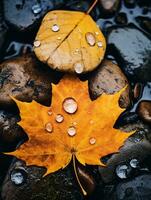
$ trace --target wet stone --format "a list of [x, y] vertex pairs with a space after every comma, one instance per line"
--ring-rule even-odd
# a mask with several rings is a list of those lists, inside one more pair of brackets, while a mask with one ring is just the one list
[[42, 65], [34, 56], [30, 55], [26, 55], [24, 56], [15, 58], [4, 62], [0, 64], [0, 89], [1, 87], [0, 94], [0, 105], [7, 106], [15, 105], [14, 104], [13, 100], [9, 97], [12, 96], [18, 99], [18, 100], [30, 102], [33, 99], [45, 105], [49, 105], [50, 103], [51, 89], [51, 77], [53, 77], [50, 70], [45, 67], [47, 66]]
[[140, 83], [136, 83], [134, 87], [133, 94], [134, 98], [137, 99], [141, 96], [142, 92], [143, 85]]
[[[90, 95], [92, 99], [95, 99], [105, 92], [105, 93], [110, 94], [112, 94], [120, 90], [125, 86], [128, 84], [128, 80], [117, 65], [108, 60], [104, 60], [100, 66], [98, 68], [91, 76], [89, 81], [89, 85]], [[129, 86], [123, 93], [120, 98], [119, 102], [121, 107], [126, 107], [128, 106], [130, 102], [129, 97]]]
[[129, 79], [133, 81], [133, 82], [137, 81], [138, 82], [143, 82], [151, 80], [151, 67], [150, 69], [151, 61], [151, 40], [142, 32], [137, 29], [133, 26], [130, 27], [126, 26], [128, 27], [118, 28], [112, 29], [108, 35], [108, 44], [110, 48], [111, 53], [117, 60], [119, 62], [122, 69]]
[[114, 13], [116, 10], [117, 12], [117, 10], [119, 6], [120, 1], [118, 0], [99, 0], [100, 4], [100, 5], [102, 9], [105, 13], [110, 14]]
[[92, 193], [95, 192], [96, 183], [94, 178], [90, 172], [83, 166], [79, 164], [77, 164], [77, 171], [79, 178], [79, 179], [84, 187], [84, 188], [88, 195], [94, 194]]
[[[135, 120], [135, 122], [128, 121], [130, 122], [120, 127], [120, 130], [125, 132], [136, 131], [134, 134], [125, 141], [118, 154], [112, 154], [108, 157], [107, 158], [106, 163], [106, 167], [99, 167], [99, 171], [103, 180], [105, 183], [109, 183], [114, 181], [117, 180], [117, 174], [115, 173], [117, 169], [117, 166], [124, 165], [126, 165], [131, 168], [132, 171], [130, 173], [128, 177], [129, 178], [133, 178], [135, 174], [136, 173], [133, 173], [135, 169], [130, 166], [130, 162], [132, 159], [139, 158], [140, 167], [137, 168], [137, 170], [141, 170], [142, 164], [143, 163], [145, 168], [149, 166], [143, 162], [145, 159], [149, 161], [147, 162], [150, 163], [150, 156], [151, 148], [150, 141], [147, 136], [149, 137], [151, 129], [149, 128], [151, 127], [139, 120]], [[122, 172], [122, 175], [124, 178], [125, 174], [124, 176]], [[106, 159], [106, 158], [107, 157], [103, 158]]]
[[138, 106], [137, 111], [140, 117], [145, 121], [149, 123], [151, 123], [151, 101], [141, 101]]
[[[47, 176], [43, 177], [43, 176], [46, 172], [45, 168], [33, 166], [29, 167], [27, 167], [23, 162], [16, 160], [18, 161], [13, 161], [3, 183], [2, 188], [2, 196], [3, 200], [20, 200], [20, 196], [22, 200], [59, 200], [82, 200], [83, 196], [79, 188], [76, 180], [74, 176], [73, 175], [72, 167], [68, 167], [62, 170], [60, 170]], [[24, 168], [24, 171], [25, 169], [27, 175], [26, 180], [22, 185], [15, 185], [12, 181], [10, 176], [11, 172], [15, 170], [17, 168]]]
[[20, 31], [28, 31], [36, 27], [40, 23], [43, 16], [50, 10], [56, 9], [61, 7], [63, 5], [63, 1], [59, 0], [49, 1], [51, 0], [39, 0], [41, 1], [33, 0], [31, 1], [27, 0], [21, 1], [23, 0], [12, 0], [14, 1], [9, 0], [5, 0], [4, 3], [4, 15], [7, 22], [12, 27]]
[[147, 17], [137, 17], [136, 20], [142, 28], [146, 30], [147, 32], [151, 34], [151, 18]]
[[127, 24], [128, 21], [127, 16], [126, 14], [121, 12], [122, 13], [118, 13], [118, 14], [115, 18], [116, 23], [119, 24], [124, 25], [122, 24]]
[[86, 12], [89, 8], [91, 6], [91, 2], [90, 2], [86, 0], [74, 1], [75, 0], [71, 1], [67, 1], [66, 5], [65, 6], [66, 9], [69, 10], [81, 11]]
[[125, 5], [129, 8], [134, 8], [136, 5], [136, 0], [123, 0], [125, 1]]
[[23, 43], [19, 41], [11, 41], [6, 48], [4, 55], [4, 60], [12, 59], [13, 58], [21, 55], [24, 54], [32, 53], [33, 49], [33, 45], [32, 44], [24, 43]]
[[7, 35], [8, 29], [7, 25], [5, 23], [3, 18], [1, 14], [2, 11], [1, 10], [2, 5], [1, 4], [3, 2], [0, 2], [0, 60], [2, 57], [2, 56], [4, 49], [1, 48], [4, 46], [4, 43]]
[[113, 193], [112, 195], [116, 196], [116, 199], [121, 200], [139, 200], [137, 199], [149, 200], [151, 195], [151, 175], [149, 174], [143, 174], [145, 175], [141, 175], [127, 181], [122, 183], [119, 183], [116, 188], [114, 195]]
[[18, 144], [19, 144], [27, 139], [27, 138], [23, 130], [17, 123], [20, 120], [19, 115], [13, 112], [8, 111], [0, 110], [0, 151], [2, 152], [11, 151], [15, 149]]

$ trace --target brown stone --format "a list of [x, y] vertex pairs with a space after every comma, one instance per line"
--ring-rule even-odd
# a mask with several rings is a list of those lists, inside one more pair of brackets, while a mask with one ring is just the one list
[[89, 85], [90, 95], [92, 99], [95, 99], [101, 95], [102, 93], [113, 94], [116, 92], [117, 92], [127, 85], [128, 85], [128, 86], [124, 92], [122, 94], [120, 98], [119, 103], [122, 108], [124, 108], [128, 107], [130, 103], [129, 94], [129, 87], [128, 81], [124, 74], [122, 72], [120, 68], [115, 64], [108, 60], [105, 60], [94, 73], [90, 79], [89, 81]]
[[142, 90], [142, 86], [143, 87], [141, 83], [136, 83], [133, 91], [133, 95], [135, 99], [139, 98], [141, 94]]
[[100, 0], [100, 4], [104, 12], [108, 13], [112, 13], [116, 11], [119, 5], [119, 0]]
[[137, 110], [140, 117], [145, 121], [151, 123], [151, 101], [141, 101], [138, 106], [138, 109]]
[[19, 57], [3, 62], [0, 66], [0, 105], [6, 106], [11, 105], [13, 105], [13, 102], [10, 96], [12, 96], [18, 99], [18, 100], [30, 102], [30, 101], [35, 100], [46, 105], [49, 105], [51, 100], [51, 85], [52, 75], [48, 67], [48, 70], [46, 66], [41, 66], [41, 62], [40, 64], [36, 59], [36, 58], [30, 55], [24, 55], [26, 56]]

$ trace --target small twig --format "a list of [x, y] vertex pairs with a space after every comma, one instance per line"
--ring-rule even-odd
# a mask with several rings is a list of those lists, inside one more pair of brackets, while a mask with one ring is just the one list
[[92, 11], [96, 4], [97, 4], [98, 0], [95, 0], [91, 6], [86, 13], [87, 14], [88, 14]]

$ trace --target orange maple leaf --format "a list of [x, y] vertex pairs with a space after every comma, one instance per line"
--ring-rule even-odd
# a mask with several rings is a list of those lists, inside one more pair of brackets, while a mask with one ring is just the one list
[[88, 86], [88, 82], [82, 82], [77, 78], [73, 76], [65, 76], [59, 83], [58, 85], [53, 85], [52, 90], [52, 104], [50, 108], [44, 106], [34, 101], [27, 103], [14, 99], [18, 106], [20, 111], [21, 120], [19, 124], [25, 131], [28, 134], [29, 140], [19, 147], [15, 152], [9, 153], [25, 161], [27, 165], [32, 165], [43, 166], [47, 168], [46, 175], [67, 166], [73, 157], [74, 162], [75, 164], [75, 157], [81, 164], [98, 165], [103, 165], [99, 158], [111, 153], [117, 152], [124, 142], [132, 133], [125, 133], [120, 130], [114, 129], [113, 126], [119, 116], [123, 111], [123, 109], [119, 107], [118, 102], [120, 96], [123, 90], [113, 95], [108, 95], [104, 94], [95, 101], [91, 101], [89, 97]]

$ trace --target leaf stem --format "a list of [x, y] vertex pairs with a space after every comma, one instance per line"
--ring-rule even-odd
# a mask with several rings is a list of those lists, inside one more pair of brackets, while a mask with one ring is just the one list
[[73, 155], [73, 164], [74, 170], [76, 177], [77, 180], [80, 187], [82, 191], [85, 196], [87, 195], [87, 193], [84, 189], [79, 179], [76, 167], [75, 155]]
[[97, 4], [98, 0], [95, 0], [91, 6], [86, 13], [87, 14], [88, 14], [92, 11], [96, 4]]

